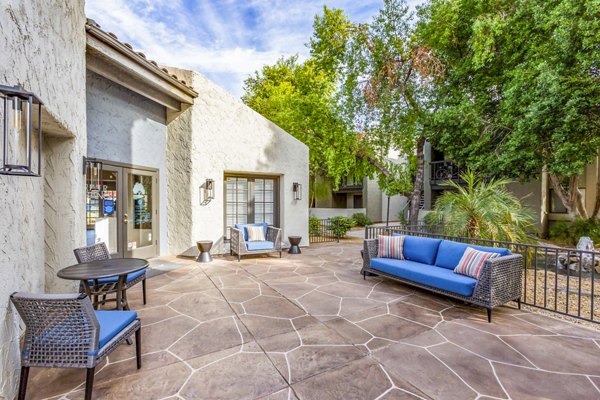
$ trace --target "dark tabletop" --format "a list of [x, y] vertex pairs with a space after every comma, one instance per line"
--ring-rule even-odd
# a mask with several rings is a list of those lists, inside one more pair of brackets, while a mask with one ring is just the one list
[[120, 275], [124, 275], [138, 271], [148, 266], [148, 261], [144, 259], [132, 258], [113, 258], [109, 259], [78, 264], [70, 266], [60, 270], [57, 274], [59, 278], [74, 280], [81, 280], [105, 278]]

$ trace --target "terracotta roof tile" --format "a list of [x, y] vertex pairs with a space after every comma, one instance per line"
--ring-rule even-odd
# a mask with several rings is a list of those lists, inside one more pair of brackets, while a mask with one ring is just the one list
[[[152, 60], [148, 60], [146, 56], [143, 52], [136, 52], [131, 44], [118, 40], [118, 36], [111, 32], [104, 32], [114, 39], [118, 41], [124, 46], [145, 60], [149, 63], [155, 68], [159, 71], [176, 80], [184, 85], [190, 89], [194, 90], [193, 86], [187, 84], [184, 80], [180, 80], [176, 75], [172, 74], [165, 68], [160, 67], [156, 61]], [[102, 30], [101, 26], [92, 19], [87, 18], [86, 25], [97, 29]]]

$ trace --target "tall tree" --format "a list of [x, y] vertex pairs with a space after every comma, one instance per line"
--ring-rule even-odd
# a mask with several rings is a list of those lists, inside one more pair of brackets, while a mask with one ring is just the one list
[[311, 181], [311, 205], [314, 199], [317, 188], [316, 177], [321, 176], [332, 178], [335, 187], [343, 177], [354, 174], [359, 175], [363, 174], [365, 161], [356, 157], [357, 149], [357, 136], [347, 128], [343, 120], [337, 113], [334, 103], [335, 81], [324, 70], [316, 68], [314, 62], [310, 59], [300, 64], [297, 55], [289, 58], [281, 58], [275, 65], [266, 66], [245, 81], [243, 102], [291, 134], [309, 147], [310, 159], [309, 165]]
[[[385, 0], [383, 7], [371, 22], [364, 24], [352, 23], [342, 10], [324, 7], [324, 15], [315, 17], [313, 37], [310, 42], [311, 52], [318, 66], [337, 78], [340, 88], [337, 94], [338, 109], [348, 126], [361, 134], [359, 155], [366, 156], [379, 165], [384, 178], [381, 183], [395, 186], [395, 191], [410, 197], [410, 223], [416, 223], [424, 180], [424, 161], [423, 146], [430, 133], [428, 122], [430, 115], [429, 92], [432, 78], [441, 73], [440, 65], [430, 51], [414, 41], [412, 15], [404, 0]], [[386, 159], [391, 149], [397, 151], [409, 162], [399, 165], [393, 165]], [[398, 186], [398, 182], [405, 183], [407, 174], [412, 177], [411, 182]], [[397, 176], [390, 179], [390, 171], [395, 171]]]
[[435, 98], [438, 109], [431, 123], [438, 134], [433, 143], [453, 159], [486, 175], [525, 179], [538, 178], [544, 169], [549, 174], [551, 185], [572, 219], [579, 217], [600, 218], [600, 180], [598, 184], [596, 205], [592, 211], [586, 209], [579, 186], [579, 178], [586, 166], [597, 158], [600, 150], [600, 17], [600, 2], [592, 0], [431, 0], [420, 11], [421, 20], [417, 32], [420, 41], [432, 49], [445, 66], [446, 74], [436, 87]]

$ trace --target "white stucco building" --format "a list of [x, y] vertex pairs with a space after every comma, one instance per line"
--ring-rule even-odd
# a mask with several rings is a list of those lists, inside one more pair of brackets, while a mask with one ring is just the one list
[[[191, 254], [197, 240], [213, 240], [215, 253], [228, 253], [227, 228], [237, 222], [266, 222], [281, 227], [284, 235], [303, 235], [303, 245], [308, 245], [308, 195], [295, 201], [291, 186], [296, 182], [308, 189], [308, 148], [198, 73], [160, 66], [84, 17], [84, 0], [67, 1], [32, 1], [0, 2], [0, 85], [19, 86], [36, 94], [44, 101], [43, 120], [42, 177], [0, 175], [0, 270], [2, 275], [0, 297], [0, 399], [11, 399], [15, 396], [19, 369], [19, 319], [9, 300], [9, 295], [14, 291], [49, 292], [75, 292], [78, 284], [56, 278], [57, 270], [75, 263], [72, 249], [104, 239], [115, 256], [148, 258], [168, 254]], [[87, 192], [84, 157], [102, 162], [102, 198]], [[205, 186], [212, 180], [214, 199], [206, 199]]]

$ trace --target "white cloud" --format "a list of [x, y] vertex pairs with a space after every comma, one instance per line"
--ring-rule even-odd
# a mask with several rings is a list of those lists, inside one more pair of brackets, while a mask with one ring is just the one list
[[[286, 57], [297, 53], [304, 57], [309, 53], [305, 45], [310, 39], [314, 16], [322, 12], [324, 2], [330, 7], [342, 8], [348, 13], [353, 21], [368, 21], [382, 5], [382, 0], [364, 0], [360, 1], [342, 0], [132, 0], [86, 0], [86, 12], [88, 17], [94, 19], [104, 30], [115, 33], [120, 39], [133, 45], [136, 50], [144, 52], [149, 59], [153, 59], [160, 63], [195, 70], [205, 74], [238, 98], [242, 96], [242, 83], [250, 74], [268, 64], [272, 64], [282, 56]], [[419, 3], [421, 0], [411, 0], [410, 3]]]

